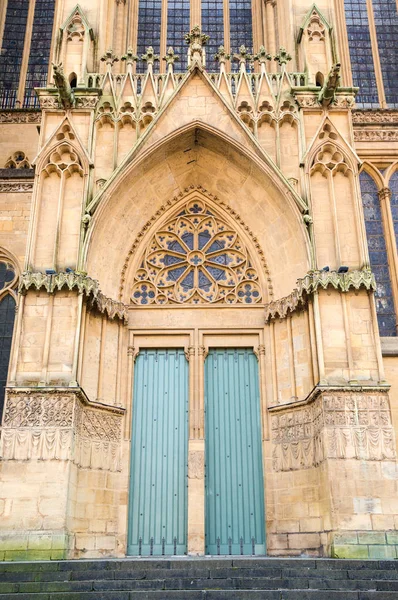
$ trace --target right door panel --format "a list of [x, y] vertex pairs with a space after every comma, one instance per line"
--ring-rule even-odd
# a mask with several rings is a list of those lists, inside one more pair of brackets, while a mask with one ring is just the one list
[[262, 445], [258, 369], [257, 359], [252, 350], [239, 348], [235, 349], [210, 349], [205, 365], [206, 455], [206, 553], [216, 555], [260, 555], [266, 553], [264, 503], [264, 483], [262, 463]]

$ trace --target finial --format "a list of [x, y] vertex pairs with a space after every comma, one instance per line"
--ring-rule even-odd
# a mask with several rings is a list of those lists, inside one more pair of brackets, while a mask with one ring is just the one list
[[110, 70], [114, 63], [119, 61], [119, 58], [114, 54], [112, 49], [108, 49], [105, 53], [101, 58], [101, 61], [106, 63], [107, 69]]
[[267, 52], [264, 46], [260, 46], [258, 53], [254, 56], [254, 60], [258, 60], [261, 63], [265, 63], [267, 60], [271, 62], [272, 58], [271, 54]]
[[233, 56], [233, 60], [237, 62], [239, 62], [240, 70], [241, 71], [245, 72], [246, 70], [246, 62], [252, 60], [253, 56], [252, 55], [248, 53], [248, 51], [244, 45], [241, 45], [239, 49], [239, 53], [234, 54]]
[[163, 61], [164, 59], [168, 65], [172, 65], [176, 62], [179, 61], [180, 57], [179, 56], [175, 54], [173, 47], [170, 46], [167, 51], [166, 55], [163, 57]]
[[287, 52], [285, 48], [281, 47], [279, 50], [279, 53], [274, 56], [274, 60], [278, 62], [280, 66], [286, 64], [292, 59], [291, 55]]
[[148, 73], [152, 73], [153, 71], [153, 66], [155, 61], [159, 61], [159, 55], [156, 55], [152, 46], [150, 46], [146, 48], [146, 53], [141, 56], [142, 60], [147, 63], [147, 69]]
[[220, 46], [219, 46], [217, 54], [214, 55], [214, 59], [220, 63], [221, 64], [227, 62], [225, 61], [230, 59], [230, 54], [227, 54], [223, 45], [222, 45]]
[[209, 35], [202, 34], [199, 25], [195, 25], [189, 33], [184, 35], [184, 39], [189, 46], [188, 57], [188, 67], [193, 63], [197, 63], [202, 66], [205, 66], [205, 52], [204, 47], [209, 39]]
[[218, 62], [219, 62], [220, 68], [220, 73], [225, 73], [225, 65], [226, 61], [230, 59], [230, 54], [227, 54], [223, 45], [219, 46], [217, 54], [214, 55], [214, 59]]
[[130, 47], [129, 47], [126, 52], [121, 58], [121, 60], [126, 62], [127, 65], [131, 65], [135, 62], [138, 61], [138, 56], [134, 54], [133, 49]]

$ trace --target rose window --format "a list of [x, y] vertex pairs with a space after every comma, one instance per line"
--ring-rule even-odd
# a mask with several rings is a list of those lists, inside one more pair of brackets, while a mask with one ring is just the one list
[[137, 271], [131, 297], [133, 302], [140, 305], [176, 303], [181, 304], [225, 303], [230, 304], [240, 303], [248, 305], [261, 302], [261, 293], [257, 273], [252, 264], [246, 248], [239, 236], [223, 219], [210, 210], [202, 200], [195, 200], [187, 203], [185, 207], [159, 230], [155, 234], [150, 241]]

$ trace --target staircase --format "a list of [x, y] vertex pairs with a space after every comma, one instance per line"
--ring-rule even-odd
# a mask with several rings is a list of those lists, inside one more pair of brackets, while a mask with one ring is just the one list
[[0, 600], [157, 600], [197, 600], [398, 600], [398, 561], [359, 560], [250, 558], [227, 558], [120, 559], [6, 563], [0, 563]]

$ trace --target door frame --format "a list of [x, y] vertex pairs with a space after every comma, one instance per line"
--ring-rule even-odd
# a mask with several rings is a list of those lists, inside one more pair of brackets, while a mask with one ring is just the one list
[[[131, 445], [134, 381], [134, 362], [141, 348], [183, 348], [188, 361], [189, 383], [189, 425], [188, 448], [188, 520], [187, 524], [188, 536], [188, 556], [205, 555], [205, 442], [204, 419], [204, 377], [205, 361], [209, 348], [234, 348], [239, 347], [252, 348], [259, 362], [259, 382], [262, 440], [263, 473], [265, 482], [265, 444], [269, 439], [269, 424], [267, 407], [272, 401], [272, 369], [270, 364], [266, 362], [265, 330], [264, 326], [250, 327], [236, 327], [236, 318], [233, 327], [229, 319], [224, 317], [231, 311], [224, 308], [220, 310], [221, 320], [216, 314], [218, 309], [212, 308], [215, 322], [222, 322], [225, 327], [215, 328], [200, 327], [201, 323], [196, 327], [168, 327], [166, 318], [164, 328], [145, 328], [145, 317], [142, 328], [137, 327], [136, 319], [129, 325], [128, 336], [128, 349], [127, 372], [125, 378], [128, 395], [126, 404], [125, 439]], [[188, 321], [195, 321], [192, 314], [198, 306], [189, 311], [184, 307], [180, 313], [186, 315], [184, 324], [188, 325]], [[239, 311], [244, 323], [246, 314], [260, 314], [259, 307], [255, 307], [255, 311], [242, 307]], [[128, 454], [128, 491], [130, 488], [131, 466], [131, 450]], [[147, 309], [134, 310], [135, 317], [142, 311]], [[128, 521], [128, 510], [125, 525], [127, 533]], [[162, 307], [164, 316], [168, 310]], [[148, 310], [148, 316], [156, 312]], [[171, 314], [178, 312], [174, 309]]]

